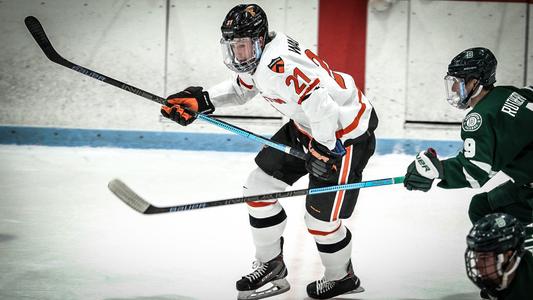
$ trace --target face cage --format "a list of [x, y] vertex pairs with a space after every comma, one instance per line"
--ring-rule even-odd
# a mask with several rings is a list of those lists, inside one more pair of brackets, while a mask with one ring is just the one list
[[[236, 38], [228, 41], [221, 38], [220, 42], [222, 50], [224, 63], [229, 69], [238, 73], [247, 73], [255, 70], [258, 65], [262, 53], [261, 44], [259, 38], [251, 38], [248, 37], [244, 38]], [[248, 57], [239, 60], [238, 57], [244, 53]], [[234, 51], [238, 47], [243, 47], [240, 50]]]
[[448, 103], [454, 107], [460, 109], [464, 109], [468, 108], [468, 102], [469, 98], [466, 88], [465, 80], [462, 78], [458, 78], [447, 74], [444, 78], [447, 98]]
[[[493, 264], [482, 264], [476, 255], [475, 251], [467, 249], [465, 253], [465, 262], [467, 275], [472, 282], [481, 289], [485, 289], [493, 294], [504, 289], [509, 285], [508, 278], [509, 275], [516, 271], [517, 268], [520, 261], [520, 257], [517, 251], [514, 252], [510, 259], [506, 261], [503, 253], [494, 254]], [[507, 272], [509, 260], [510, 262], [513, 258], [517, 258], [513, 265]], [[483, 270], [495, 270], [489, 273], [480, 271], [480, 269]]]

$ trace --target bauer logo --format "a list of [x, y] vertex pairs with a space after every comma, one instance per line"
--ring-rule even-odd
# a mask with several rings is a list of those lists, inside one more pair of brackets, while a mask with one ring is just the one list
[[462, 128], [464, 131], [471, 132], [478, 130], [481, 126], [482, 122], [482, 117], [477, 113], [472, 113], [467, 115], [464, 119], [462, 123]]
[[101, 81], [105, 81], [106, 79], [106, 77], [100, 74], [90, 70], [84, 68], [80, 66], [75, 65], [70, 68], [85, 75], [89, 76], [93, 78]]

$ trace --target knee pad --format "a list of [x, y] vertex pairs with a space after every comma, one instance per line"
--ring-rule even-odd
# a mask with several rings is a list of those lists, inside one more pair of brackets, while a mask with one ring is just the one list
[[[243, 188], [243, 195], [246, 196], [270, 193], [281, 192], [285, 190], [289, 185], [267, 174], [259, 168], [257, 168], [251, 172]], [[259, 201], [247, 202], [250, 215], [256, 218], [265, 218], [274, 216], [282, 211], [282, 207], [277, 200], [273, 199], [274, 200]]]
[[244, 196], [254, 195], [284, 191], [288, 186], [288, 184], [269, 175], [259, 168], [255, 168], [249, 175], [243, 188], [243, 192]]
[[334, 244], [341, 241], [345, 238], [347, 234], [347, 230], [345, 226], [343, 226], [341, 220], [338, 220], [330, 222], [323, 221], [316, 218], [306, 212], [304, 217], [306, 225], [308, 229], [309, 233], [311, 233], [318, 244]]

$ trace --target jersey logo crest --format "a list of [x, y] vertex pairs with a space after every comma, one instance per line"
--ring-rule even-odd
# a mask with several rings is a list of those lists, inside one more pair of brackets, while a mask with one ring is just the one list
[[462, 123], [462, 129], [467, 132], [472, 132], [477, 130], [481, 127], [482, 123], [482, 118], [480, 114], [476, 113], [469, 113], [464, 119]]
[[284, 73], [284, 62], [282, 58], [280, 57], [276, 57], [278, 58], [273, 59], [268, 66], [273, 72], [278, 73]]

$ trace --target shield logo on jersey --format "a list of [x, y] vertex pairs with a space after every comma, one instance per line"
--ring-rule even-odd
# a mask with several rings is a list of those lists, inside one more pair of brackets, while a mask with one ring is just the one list
[[277, 73], [284, 73], [284, 62], [282, 58], [280, 57], [276, 57], [278, 58], [273, 59], [268, 66], [271, 70]]
[[481, 126], [482, 122], [482, 118], [480, 114], [476, 113], [469, 113], [464, 119], [462, 124], [462, 128], [464, 131], [471, 132], [478, 130]]

